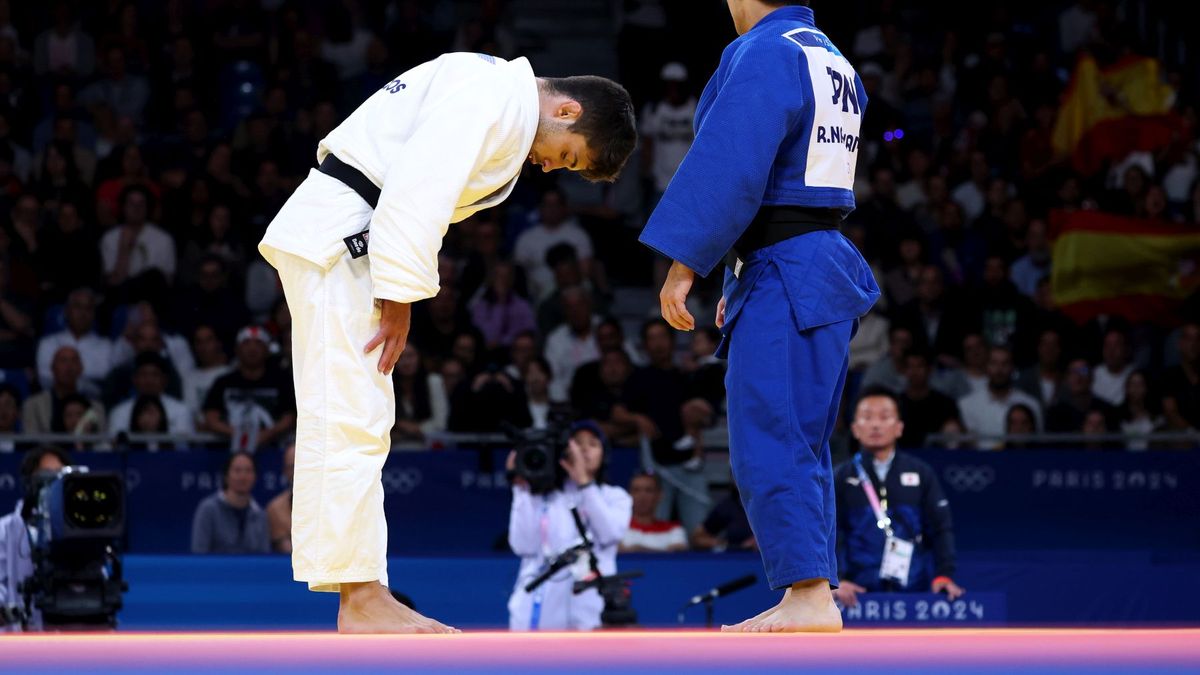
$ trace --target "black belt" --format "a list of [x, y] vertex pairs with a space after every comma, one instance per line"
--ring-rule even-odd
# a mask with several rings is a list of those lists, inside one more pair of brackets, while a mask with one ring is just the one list
[[355, 192], [374, 209], [377, 205], [382, 191], [368, 177], [359, 170], [345, 163], [332, 154], [328, 154], [318, 167], [319, 171], [342, 182]]
[[725, 264], [738, 273], [740, 265], [752, 252], [801, 235], [818, 231], [839, 230], [842, 219], [842, 215], [839, 209], [817, 208], [794, 206], [768, 206], [761, 208], [754, 219], [724, 258]]

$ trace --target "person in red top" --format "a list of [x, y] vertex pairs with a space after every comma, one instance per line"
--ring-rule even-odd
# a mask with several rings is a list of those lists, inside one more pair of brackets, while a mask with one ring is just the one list
[[637, 552], [673, 552], [687, 549], [687, 536], [681, 524], [674, 521], [659, 520], [655, 518], [655, 513], [662, 495], [661, 480], [657, 475], [643, 472], [637, 474], [631, 479], [629, 491], [633, 499], [631, 524], [619, 547], [620, 553]]

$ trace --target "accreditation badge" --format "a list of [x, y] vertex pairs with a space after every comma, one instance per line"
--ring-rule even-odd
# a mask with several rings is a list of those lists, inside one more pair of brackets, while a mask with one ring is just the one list
[[885, 544], [879, 578], [897, 581], [902, 586], [907, 586], [910, 568], [914, 552], [914, 544], [909, 541], [894, 537], [887, 537]]

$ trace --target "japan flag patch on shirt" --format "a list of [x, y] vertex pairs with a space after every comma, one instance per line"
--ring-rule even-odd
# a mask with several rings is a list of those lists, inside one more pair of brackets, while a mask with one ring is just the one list
[[914, 487], [920, 485], [920, 477], [918, 473], [914, 472], [905, 472], [900, 474], [900, 485]]

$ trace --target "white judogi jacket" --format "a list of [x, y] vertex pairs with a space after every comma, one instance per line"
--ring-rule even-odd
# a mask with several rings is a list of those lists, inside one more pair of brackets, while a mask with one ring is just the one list
[[[449, 225], [501, 202], [509, 195], [530, 152], [539, 120], [538, 86], [532, 68], [524, 57], [509, 61], [481, 54], [450, 53], [405, 72], [367, 100], [318, 144], [318, 162], [331, 153], [361, 171], [383, 191], [370, 221], [369, 257], [374, 297], [402, 302], [413, 302], [435, 296], [438, 290], [437, 255]], [[347, 232], [322, 218], [276, 218], [269, 227], [259, 250], [271, 261], [271, 249], [296, 255], [328, 269], [347, 251], [343, 239], [358, 232], [362, 227]]]

